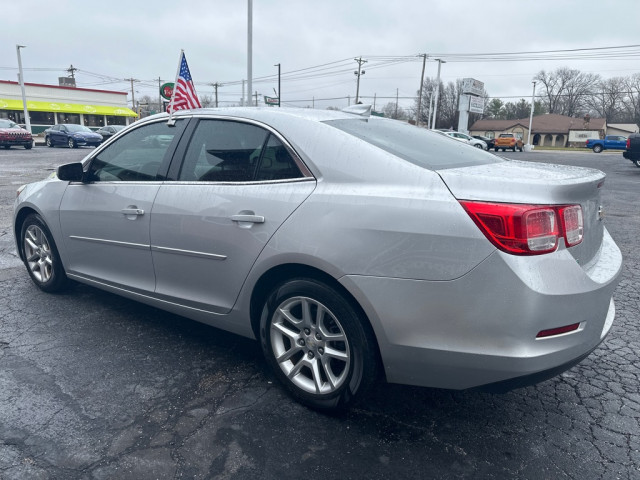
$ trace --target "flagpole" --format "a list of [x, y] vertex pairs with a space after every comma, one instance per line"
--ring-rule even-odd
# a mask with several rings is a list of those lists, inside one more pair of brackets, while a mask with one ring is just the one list
[[185, 50], [181, 49], [178, 65], [175, 77], [169, 109], [170, 117], [168, 121], [168, 125], [173, 125], [176, 123], [173, 119], [173, 110], [174, 100], [176, 89], [178, 79], [182, 62], [182, 60]]

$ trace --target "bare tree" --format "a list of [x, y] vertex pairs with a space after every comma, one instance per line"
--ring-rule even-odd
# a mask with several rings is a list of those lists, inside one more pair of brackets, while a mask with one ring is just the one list
[[621, 121], [625, 121], [625, 107], [624, 103], [625, 97], [625, 80], [621, 77], [615, 77], [605, 80], [601, 80], [598, 84], [597, 90], [593, 95], [589, 97], [588, 102], [591, 109], [591, 114], [598, 117], [604, 117], [610, 122]]
[[548, 112], [570, 116], [581, 116], [589, 111], [589, 97], [592, 96], [600, 80], [600, 76], [595, 74], [583, 73], [578, 70], [565, 68], [560, 68], [553, 72], [540, 71], [534, 79], [541, 83], [542, 87], [542, 95]]
[[626, 77], [623, 82], [625, 93], [623, 102], [623, 106], [625, 113], [625, 119], [636, 124], [640, 124], [640, 74], [637, 73], [629, 77]]
[[407, 120], [408, 116], [407, 112], [401, 107], [394, 102], [388, 102], [382, 109], [382, 113], [384, 113], [385, 117], [394, 119]]

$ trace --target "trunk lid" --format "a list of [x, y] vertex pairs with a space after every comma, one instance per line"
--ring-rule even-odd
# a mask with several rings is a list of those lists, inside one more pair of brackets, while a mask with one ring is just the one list
[[602, 242], [604, 228], [602, 220], [603, 214], [601, 203], [601, 188], [604, 184], [605, 174], [599, 170], [561, 165], [532, 163], [519, 161], [508, 161], [498, 163], [460, 168], [438, 170], [438, 173], [453, 195], [459, 200], [468, 200], [507, 203], [551, 205], [580, 204], [583, 210], [584, 224], [584, 233], [583, 242], [568, 249], [580, 265], [585, 265], [597, 254]]

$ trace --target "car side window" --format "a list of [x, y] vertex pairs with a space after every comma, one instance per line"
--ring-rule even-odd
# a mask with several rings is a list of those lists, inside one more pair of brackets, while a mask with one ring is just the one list
[[249, 124], [234, 121], [220, 120], [200, 120], [188, 146], [178, 180], [183, 181], [240, 182], [252, 181], [266, 140], [269, 133], [262, 128]]
[[158, 172], [167, 151], [174, 140], [184, 129], [184, 120], [178, 120], [175, 126], [168, 126], [166, 121], [158, 122], [135, 129], [108, 146], [92, 159], [88, 170], [89, 180], [94, 182], [115, 181], [152, 181], [156, 180]]
[[275, 135], [271, 134], [265, 148], [256, 173], [256, 180], [277, 180], [299, 178], [303, 177], [294, 159], [280, 140]]

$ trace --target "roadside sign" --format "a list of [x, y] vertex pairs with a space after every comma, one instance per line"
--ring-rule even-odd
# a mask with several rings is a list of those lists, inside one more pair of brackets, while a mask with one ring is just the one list
[[480, 97], [471, 96], [470, 98], [469, 107], [469, 112], [474, 113], [483, 113], [484, 111], [484, 98]]
[[480, 81], [476, 80], [472, 78], [464, 78], [462, 82], [462, 93], [467, 94], [478, 96], [483, 96], [484, 90], [484, 83]]
[[170, 100], [173, 92], [174, 84], [175, 83], [166, 83], [160, 86], [160, 93], [162, 97], [168, 100]]
[[279, 106], [280, 104], [279, 98], [277, 97], [272, 97], [264, 96], [264, 100], [266, 105], [273, 106]]

